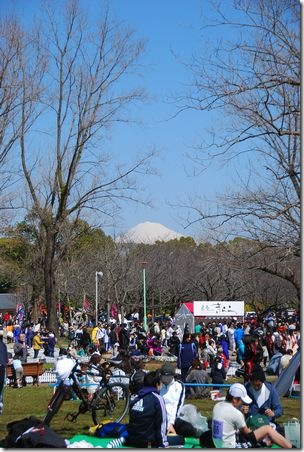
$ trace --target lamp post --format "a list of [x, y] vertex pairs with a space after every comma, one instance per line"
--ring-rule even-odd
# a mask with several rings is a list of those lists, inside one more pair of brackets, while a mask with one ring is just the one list
[[95, 309], [95, 323], [97, 326], [98, 322], [98, 276], [102, 277], [104, 273], [96, 271], [95, 274]]
[[143, 278], [143, 311], [144, 309], [143, 318], [143, 326], [145, 331], [147, 331], [147, 321], [146, 302], [146, 269], [145, 267], [147, 263], [146, 261], [141, 261]]

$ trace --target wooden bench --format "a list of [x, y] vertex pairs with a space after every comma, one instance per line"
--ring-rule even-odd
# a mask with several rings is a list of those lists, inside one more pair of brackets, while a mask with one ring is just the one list
[[[28, 362], [26, 363], [22, 363], [23, 371], [23, 380], [25, 380], [25, 377], [29, 376], [33, 378], [33, 385], [35, 384], [39, 385], [39, 381], [38, 377], [43, 374], [43, 367], [44, 363], [42, 362]], [[10, 386], [14, 384], [15, 378], [15, 374], [14, 369], [12, 364], [11, 364], [7, 366], [6, 371], [6, 375], [9, 380], [9, 384]]]

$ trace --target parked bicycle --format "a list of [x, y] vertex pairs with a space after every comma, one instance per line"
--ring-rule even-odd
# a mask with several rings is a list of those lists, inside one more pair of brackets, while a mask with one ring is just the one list
[[97, 383], [98, 387], [94, 393], [91, 400], [88, 396], [88, 392], [84, 380], [86, 375], [96, 375], [86, 371], [82, 371], [78, 361], [70, 357], [66, 357], [65, 360], [70, 360], [63, 364], [70, 366], [67, 371], [60, 376], [56, 389], [47, 407], [47, 412], [42, 424], [49, 425], [54, 416], [57, 414], [65, 400], [69, 400], [73, 393], [77, 396], [80, 401], [78, 412], [74, 413], [68, 413], [65, 418], [74, 423], [79, 415], [87, 412], [91, 412], [93, 421], [95, 425], [102, 423], [105, 419], [120, 422], [126, 414], [128, 410], [130, 401], [130, 392], [128, 386], [120, 382], [118, 377], [109, 378], [101, 372], [100, 374], [101, 380]]

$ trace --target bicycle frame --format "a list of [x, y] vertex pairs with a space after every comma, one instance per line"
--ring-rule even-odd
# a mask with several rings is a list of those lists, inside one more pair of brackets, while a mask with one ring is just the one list
[[[77, 376], [77, 374], [86, 375], [91, 373], [87, 372], [82, 372], [78, 369], [79, 364], [77, 360], [68, 378], [60, 382], [48, 405], [46, 415], [43, 421], [43, 424], [48, 425], [52, 419], [59, 411], [63, 403], [71, 393], [71, 391], [74, 391], [76, 395], [81, 401], [77, 413], [68, 413], [65, 418], [71, 422], [75, 422], [79, 414], [82, 414], [91, 410], [94, 421], [96, 414], [96, 406], [100, 401], [100, 392], [113, 387], [113, 384], [109, 384], [105, 378], [100, 381], [92, 399], [89, 400], [82, 388], [82, 385]], [[106, 396], [104, 409], [106, 413], [111, 410], [113, 406], [112, 401]], [[68, 379], [72, 380], [72, 384], [69, 385], [64, 382]], [[126, 388], [126, 386], [116, 383], [114, 385]], [[129, 398], [127, 393], [126, 403], [129, 403]]]

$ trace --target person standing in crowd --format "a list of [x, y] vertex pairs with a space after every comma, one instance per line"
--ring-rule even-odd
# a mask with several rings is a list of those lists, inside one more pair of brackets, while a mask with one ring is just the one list
[[98, 337], [97, 338], [99, 328], [98, 325], [95, 324], [92, 330], [91, 335], [91, 340], [96, 350], [98, 350], [100, 345]]
[[130, 341], [129, 337], [129, 333], [126, 328], [127, 325], [124, 322], [121, 326], [118, 337], [119, 337], [119, 343], [120, 351], [124, 350], [127, 351], [129, 347], [129, 343]]
[[232, 322], [228, 324], [227, 335], [228, 339], [229, 349], [233, 356], [234, 355], [235, 355], [236, 348], [236, 344], [234, 334], [235, 332], [234, 323]]
[[43, 345], [44, 345], [44, 341], [41, 340], [40, 333], [39, 331], [36, 331], [33, 340], [33, 345], [34, 355], [34, 359], [38, 358], [39, 352]]
[[14, 343], [17, 343], [19, 340], [19, 336], [21, 332], [21, 328], [19, 324], [15, 324], [13, 328], [13, 337]]
[[272, 357], [274, 354], [274, 346], [273, 342], [272, 333], [269, 329], [268, 331], [267, 329], [266, 334], [264, 337], [264, 341], [267, 348], [268, 354], [268, 360], [270, 361]]
[[291, 349], [293, 352], [293, 354], [295, 354], [298, 348], [298, 340], [294, 330], [289, 328], [288, 331], [288, 333], [286, 339], [286, 350], [287, 350]]
[[182, 382], [178, 381], [175, 377], [176, 373], [174, 365], [168, 362], [163, 365], [160, 370], [160, 380], [162, 384], [162, 387], [159, 394], [163, 397], [165, 404], [167, 416], [167, 433], [171, 433], [175, 434], [174, 424], [176, 419], [177, 418], [184, 403], [185, 397], [185, 388]]
[[273, 350], [274, 354], [281, 353], [283, 353], [283, 348], [282, 350], [283, 342], [283, 338], [281, 332], [275, 326], [273, 329], [272, 339], [273, 343]]
[[19, 337], [19, 342], [14, 344], [14, 346], [13, 350], [15, 355], [19, 355], [22, 363], [28, 362], [27, 361], [27, 347], [24, 341], [24, 339], [21, 334]]
[[34, 334], [35, 334], [33, 330], [33, 326], [29, 324], [25, 330], [26, 344], [29, 348], [32, 348]]
[[79, 346], [83, 348], [83, 349], [85, 353], [88, 347], [91, 343], [91, 338], [89, 333], [88, 332], [86, 327], [83, 327], [81, 336], [80, 337], [79, 342]]
[[[269, 425], [265, 425], [253, 431], [247, 425], [243, 414], [240, 408], [245, 404], [249, 405], [252, 401], [248, 395], [245, 387], [239, 383], [234, 383], [229, 389], [226, 396], [226, 400], [215, 404], [212, 415], [212, 436], [213, 442], [216, 448], [236, 448], [251, 447], [256, 448], [261, 441], [266, 441], [267, 446], [273, 443], [283, 448], [292, 448], [292, 444]], [[244, 444], [236, 439], [239, 434], [243, 437]]]
[[[245, 345], [245, 351], [243, 359], [244, 361], [244, 371], [245, 369], [244, 378], [244, 382], [249, 381], [251, 377], [252, 370], [255, 365], [261, 363], [263, 359], [263, 350], [261, 345], [259, 341], [259, 336], [254, 336], [249, 335]], [[244, 339], [247, 335], [244, 335], [243, 339]]]
[[229, 362], [230, 358], [229, 351], [228, 341], [226, 335], [222, 334], [221, 334], [218, 339], [218, 344], [219, 342], [221, 349], [222, 347], [222, 351], [226, 358], [228, 363], [228, 364], [227, 368], [229, 366]]
[[108, 333], [109, 329], [107, 324], [103, 324], [105, 325], [102, 325], [101, 329], [103, 333], [103, 345], [106, 351], [107, 353], [109, 349], [109, 338]]
[[236, 350], [237, 352], [240, 345], [241, 347], [244, 345], [242, 341], [242, 339], [244, 335], [244, 330], [241, 323], [238, 323], [234, 332], [234, 335], [236, 347]]
[[167, 346], [166, 337], [166, 329], [164, 324], [161, 324], [160, 331], [160, 335], [161, 345], [162, 347]]
[[11, 320], [8, 320], [7, 327], [6, 325], [7, 337], [7, 342], [8, 344], [13, 342], [14, 335], [13, 330], [13, 324]]
[[4, 391], [6, 384], [6, 368], [9, 361], [9, 358], [6, 344], [4, 344], [3, 339], [3, 335], [0, 335], [0, 414], [4, 413], [3, 412], [3, 399]]
[[188, 334], [184, 334], [182, 342], [179, 346], [178, 361], [178, 368], [181, 369], [181, 375], [182, 381], [185, 381], [186, 376], [188, 371], [191, 366], [194, 359], [197, 355], [198, 353], [197, 348], [193, 342], [191, 342], [191, 333], [186, 333]]
[[57, 341], [53, 332], [49, 332], [47, 337], [46, 342], [47, 356], [52, 357], [54, 357], [55, 346]]
[[262, 343], [261, 346], [262, 344], [263, 354], [263, 364], [266, 369], [267, 363], [268, 361], [269, 363], [269, 355], [268, 350], [265, 339], [265, 335], [262, 339]]
[[195, 333], [200, 334], [202, 332], [203, 326], [203, 322], [199, 322], [201, 323], [196, 324], [195, 329]]
[[167, 344], [169, 351], [172, 355], [178, 356], [179, 347], [180, 343], [180, 340], [178, 336], [176, 331], [173, 331], [172, 336], [168, 339]]
[[18, 354], [13, 356], [13, 365], [15, 377], [15, 387], [20, 388], [22, 387], [23, 369], [20, 357], [20, 355]]
[[115, 348], [118, 341], [118, 339], [116, 329], [116, 324], [111, 324], [110, 328], [109, 337], [109, 347], [112, 353], [112, 356], [115, 356]]

